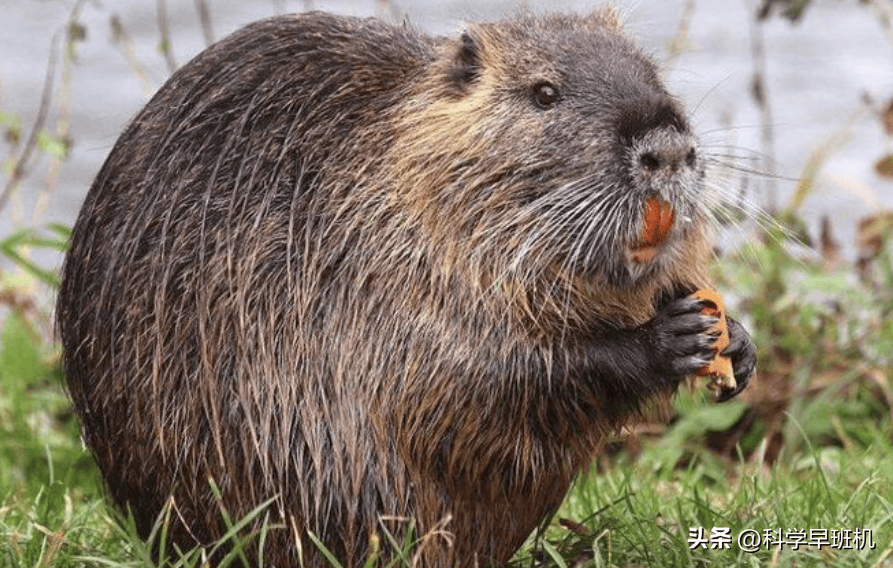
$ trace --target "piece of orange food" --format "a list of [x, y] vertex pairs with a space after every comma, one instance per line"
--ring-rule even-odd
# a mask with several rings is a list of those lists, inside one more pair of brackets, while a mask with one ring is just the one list
[[715, 327], [721, 333], [714, 347], [715, 357], [711, 363], [699, 369], [696, 375], [709, 377], [707, 388], [713, 390], [716, 396], [720, 397], [723, 393], [732, 391], [738, 386], [734, 374], [731, 359], [720, 354], [727, 348], [730, 342], [728, 327], [724, 311], [724, 307], [721, 299], [714, 291], [707, 289], [701, 289], [694, 293], [695, 297], [706, 301], [711, 304], [701, 310], [701, 314], [714, 316], [720, 318]]

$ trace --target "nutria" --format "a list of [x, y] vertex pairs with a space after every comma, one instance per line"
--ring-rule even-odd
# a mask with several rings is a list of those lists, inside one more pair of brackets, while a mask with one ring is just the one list
[[[225, 532], [221, 506], [236, 520], [267, 500], [273, 501], [254, 521], [277, 525], [253, 551], [274, 567], [298, 566], [298, 547], [308, 566], [325, 565], [306, 533], [310, 532], [348, 567], [362, 563], [373, 536], [415, 525], [420, 565], [439, 566], [505, 563], [535, 527], [559, 505], [574, 476], [591, 461], [607, 435], [673, 393], [681, 379], [709, 361], [715, 334], [690, 292], [710, 285], [707, 269], [710, 254], [703, 157], [682, 107], [662, 86], [659, 68], [622, 31], [615, 11], [602, 8], [587, 16], [523, 15], [470, 27], [457, 38], [431, 38], [408, 26], [315, 13], [277, 17], [255, 23], [214, 44], [173, 75], [120, 137], [91, 187], [73, 232], [57, 304], [69, 391], [114, 502], [130, 510], [143, 537], [169, 501], [171, 539], [180, 548], [208, 544]], [[673, 215], [669, 232], [653, 243], [641, 244], [644, 200], [658, 198]], [[730, 353], [742, 389], [754, 368], [753, 346], [745, 330], [732, 319]], [[381, 535], [382, 559], [394, 553]]]

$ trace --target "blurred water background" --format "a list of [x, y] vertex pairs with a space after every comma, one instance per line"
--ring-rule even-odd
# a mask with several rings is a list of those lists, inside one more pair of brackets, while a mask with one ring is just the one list
[[[877, 113], [893, 96], [893, 34], [878, 13], [893, 13], [892, 0], [814, 0], [797, 25], [775, 15], [759, 26], [752, 17], [758, 7], [754, 0], [618, 0], [629, 31], [666, 66], [669, 88], [688, 104], [706, 149], [717, 156], [733, 154], [739, 167], [773, 173], [775, 177], [746, 175], [732, 170], [720, 173], [716, 181], [732, 192], [742, 192], [765, 208], [778, 208], [787, 204], [811, 156], [823, 151], [815, 189], [800, 207], [813, 235], [822, 216], [829, 217], [845, 252], [852, 253], [853, 228], [861, 216], [893, 206], [893, 182], [876, 174], [873, 164], [893, 147], [893, 139], [885, 135]], [[209, 35], [216, 39], [253, 20], [278, 13], [316, 9], [355, 15], [376, 15], [413, 24], [434, 34], [457, 33], [465, 22], [499, 17], [520, 8], [516, 2], [404, 0], [388, 3], [374, 1], [206, 0], [210, 25], [202, 27], [198, 0], [89, 0], [0, 0], [0, 112], [6, 121], [19, 119], [22, 138], [26, 136], [40, 110], [53, 38], [63, 36], [75, 5], [82, 40], [77, 42], [75, 60], [66, 78], [59, 56], [44, 129], [68, 131], [69, 155], [55, 168], [46, 152], [36, 152], [27, 164], [27, 173], [0, 213], [0, 237], [17, 227], [54, 223], [73, 224], [85, 193], [119, 133], [169, 74], [169, 64], [160, 50], [159, 5], [164, 6], [170, 30], [169, 45], [174, 63], [180, 66], [205, 47]], [[532, 10], [589, 11], [597, 4], [588, 1], [556, 1], [528, 4]], [[769, 114], [756, 103], [752, 90], [755, 69], [763, 68]], [[23, 143], [0, 140], [0, 157], [8, 171]], [[42, 261], [51, 268], [60, 264], [59, 256], [48, 253]], [[754, 46], [761, 43], [765, 60], [754, 56]], [[773, 137], [769, 146], [764, 137], [768, 131]]]

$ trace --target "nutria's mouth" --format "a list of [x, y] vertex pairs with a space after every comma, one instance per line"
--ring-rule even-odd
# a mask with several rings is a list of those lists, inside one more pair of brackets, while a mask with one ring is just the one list
[[671, 235], [675, 216], [672, 206], [657, 196], [646, 199], [642, 217], [643, 221], [639, 240], [628, 248], [629, 259], [634, 263], [641, 264], [649, 262], [657, 255], [669, 239]]

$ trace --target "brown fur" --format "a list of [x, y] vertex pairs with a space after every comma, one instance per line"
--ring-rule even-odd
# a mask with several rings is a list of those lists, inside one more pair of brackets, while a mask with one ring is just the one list
[[[236, 519], [270, 497], [269, 520], [286, 526], [270, 535], [263, 555], [272, 566], [296, 566], [295, 534], [311, 567], [323, 564], [304, 535], [309, 529], [350, 567], [362, 563], [371, 533], [407, 526], [384, 518], [416, 519], [418, 534], [432, 534], [420, 548], [420, 562], [430, 567], [507, 561], [541, 519], [556, 509], [575, 475], [589, 463], [607, 434], [671, 392], [675, 383], [643, 376], [628, 384], [586, 366], [613, 335], [645, 326], [664, 302], [709, 285], [699, 165], [661, 179], [641, 171], [634, 156], [655, 146], [694, 143], [677, 103], [663, 90], [655, 65], [622, 35], [615, 11], [600, 10], [588, 16], [524, 16], [471, 27], [464, 37], [431, 39], [407, 27], [321, 14], [281, 17], [254, 24], [210, 48], [174, 75], [123, 134], [92, 187], [74, 230], [59, 298], [58, 318], [71, 394], [84, 423], [84, 433], [117, 504], [130, 507], [144, 536], [171, 495], [175, 507], [174, 541], [182, 547], [208, 543], [224, 532], [208, 481], [218, 484], [223, 504]], [[653, 191], [664, 196], [682, 217], [664, 251], [648, 266], [634, 266], [624, 254], [641, 230], [641, 203]], [[550, 109], [536, 108], [529, 96], [536, 82], [557, 84], [562, 99]]]

